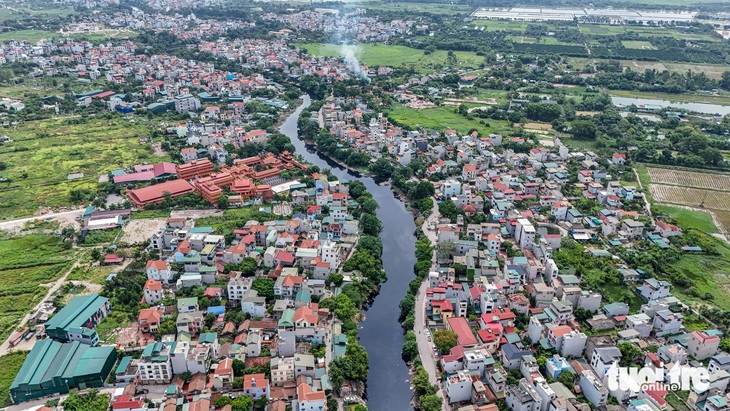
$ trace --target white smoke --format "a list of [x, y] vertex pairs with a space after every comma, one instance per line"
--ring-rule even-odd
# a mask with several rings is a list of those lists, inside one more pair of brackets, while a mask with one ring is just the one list
[[358, 59], [357, 60], [356, 54], [362, 50], [361, 47], [356, 45], [342, 44], [340, 47], [340, 53], [343, 57], [344, 61], [347, 65], [353, 75], [364, 80], [369, 83], [371, 80], [363, 70]]

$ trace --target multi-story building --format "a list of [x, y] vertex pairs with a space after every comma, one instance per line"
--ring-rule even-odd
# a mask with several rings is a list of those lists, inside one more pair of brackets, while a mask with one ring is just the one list
[[596, 374], [590, 370], [583, 370], [579, 380], [579, 385], [587, 400], [590, 401], [593, 407], [601, 407], [606, 405], [609, 392]]
[[138, 364], [139, 375], [142, 383], [147, 384], [165, 384], [170, 382], [173, 376], [173, 371], [171, 358], [177, 344], [177, 342], [155, 342], [147, 345], [140, 358]]

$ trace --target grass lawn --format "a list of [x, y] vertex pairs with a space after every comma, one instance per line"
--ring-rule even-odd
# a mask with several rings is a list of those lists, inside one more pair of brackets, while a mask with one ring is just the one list
[[38, 233], [21, 237], [13, 238], [0, 241], [0, 308], [0, 341], [4, 341], [13, 331], [18, 321], [47, 293], [47, 289], [39, 284], [48, 284], [58, 279], [71, 263], [74, 252], [70, 250], [66, 250], [58, 237]]
[[622, 45], [626, 48], [634, 49], [651, 50], [656, 50], [658, 49], [654, 46], [648, 41], [638, 41], [624, 40], [623, 42], [622, 40]]
[[652, 212], [656, 215], [662, 214], [667, 214], [670, 218], [674, 219], [679, 226], [684, 229], [693, 228], [698, 229], [709, 234], [716, 233], [718, 232], [718, 228], [716, 227], [710, 214], [700, 211], [695, 211], [668, 205], [661, 204], [661, 205], [658, 204], [653, 206]]
[[392, 109], [388, 111], [388, 117], [401, 123], [415, 128], [420, 126], [429, 129], [435, 129], [441, 131], [449, 129], [455, 129], [460, 133], [465, 134], [473, 128], [479, 131], [480, 135], [487, 135], [490, 133], [500, 133], [505, 131], [508, 127], [507, 121], [488, 119], [483, 120], [490, 125], [490, 128], [480, 123], [478, 118], [470, 120], [463, 116], [454, 112], [455, 107], [444, 106], [420, 110], [411, 109], [400, 104], [394, 104]]
[[684, 274], [694, 282], [694, 288], [701, 294], [710, 293], [714, 298], [709, 301], [690, 296], [684, 293], [685, 289], [678, 287], [672, 287], [672, 292], [684, 302], [693, 302], [714, 305], [723, 310], [730, 310], [730, 278], [728, 274], [730, 270], [730, 246], [719, 240], [715, 240], [719, 255], [698, 255], [686, 254], [674, 265], [675, 269]]
[[9, 390], [12, 383], [26, 358], [29, 352], [27, 351], [15, 351], [0, 357], [0, 407], [3, 407], [11, 405]]
[[[373, 67], [382, 66], [398, 67], [402, 65], [413, 66], [417, 70], [423, 72], [431, 72], [446, 65], [448, 51], [438, 50], [430, 54], [426, 55], [423, 50], [398, 45], [370, 44], [363, 44], [355, 46], [355, 55], [362, 64]], [[307, 49], [309, 54], [333, 57], [342, 56], [341, 46], [336, 44], [300, 43], [295, 47]], [[455, 52], [459, 68], [469, 67], [476, 68], [484, 62], [484, 58], [479, 56], [472, 52]]]
[[575, 139], [571, 137], [562, 137], [561, 140], [568, 148], [578, 150], [584, 150], [588, 151], [597, 149], [596, 142], [592, 140], [585, 140]]
[[522, 21], [492, 20], [486, 19], [478, 19], [471, 22], [470, 24], [481, 28], [482, 26], [487, 27], [483, 30], [488, 31], [504, 31], [516, 33], [524, 33], [529, 23]]
[[[140, 162], [154, 163], [169, 160], [168, 156], [158, 157], [151, 152], [150, 144], [140, 144], [137, 138], [150, 136], [147, 126], [120, 118], [111, 120], [90, 118], [81, 124], [72, 124], [70, 120], [46, 120], [23, 124], [16, 129], [7, 129], [2, 132], [15, 141], [0, 147], [0, 162], [7, 163], [7, 169], [2, 174], [12, 182], [0, 184], [0, 220], [34, 215], [40, 206], [55, 207], [70, 205], [69, 193], [73, 189], [95, 189], [99, 176], [115, 169], [127, 167]], [[71, 181], [67, 180], [68, 173], [85, 173], [83, 178]]]

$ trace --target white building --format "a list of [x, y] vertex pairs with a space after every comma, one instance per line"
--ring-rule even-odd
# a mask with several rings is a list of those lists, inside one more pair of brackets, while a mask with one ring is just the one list
[[172, 276], [169, 262], [164, 260], [149, 260], [146, 266], [147, 278], [167, 283]]
[[138, 367], [140, 378], [143, 384], [165, 384], [170, 382], [173, 376], [172, 355], [176, 342], [155, 342], [147, 345], [140, 358], [138, 363]]
[[591, 402], [593, 408], [600, 407], [605, 405], [608, 397], [608, 390], [592, 370], [584, 370], [581, 374], [579, 382], [580, 387], [587, 400]]
[[465, 371], [460, 371], [455, 374], [449, 376], [444, 383], [444, 386], [450, 403], [465, 401], [469, 401], [471, 398], [472, 387], [473, 383], [470, 374]]
[[252, 317], [257, 318], [263, 318], [266, 313], [266, 301], [265, 297], [258, 296], [258, 292], [255, 290], [250, 290], [244, 294], [244, 297], [241, 301], [241, 308], [244, 313], [248, 314]]

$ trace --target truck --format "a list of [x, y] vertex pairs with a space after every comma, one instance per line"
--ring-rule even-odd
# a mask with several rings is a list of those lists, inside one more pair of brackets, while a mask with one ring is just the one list
[[25, 336], [29, 334], [29, 328], [24, 328], [24, 329], [16, 333], [10, 338], [9, 343], [10, 346], [13, 347], [20, 343]]

